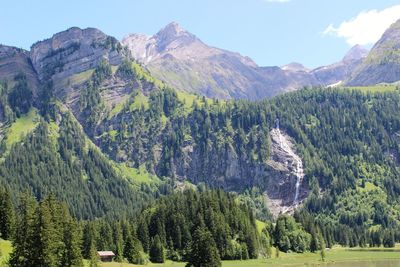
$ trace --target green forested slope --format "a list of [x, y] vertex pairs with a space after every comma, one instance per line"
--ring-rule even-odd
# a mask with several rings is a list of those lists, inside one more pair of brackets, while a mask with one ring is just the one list
[[[306, 89], [258, 102], [237, 101], [227, 102], [180, 94], [156, 80], [136, 63], [126, 60], [117, 67], [112, 67], [103, 59], [81, 86], [76, 104], [70, 104], [53, 96], [51, 83], [43, 85], [36, 101], [27, 101], [24, 93], [30, 90], [22, 75], [17, 75], [12, 89], [5, 85], [1, 91], [2, 131], [4, 137], [2, 143], [3, 158], [0, 168], [1, 181], [17, 191], [29, 188], [39, 199], [51, 192], [68, 203], [73, 214], [85, 218], [130, 212], [159, 193], [169, 191], [170, 186], [163, 183], [132, 182], [133, 168], [140, 169], [146, 177], [157, 176], [167, 181], [192, 182], [239, 192], [261, 192], [268, 190], [273, 174], [268, 163], [271, 154], [270, 133], [278, 118], [282, 131], [294, 139], [297, 152], [304, 161], [305, 179], [302, 186], [308, 189], [308, 197], [298, 218], [305, 224], [310, 213], [331, 244], [337, 242], [352, 245], [370, 237], [372, 232], [397, 231], [399, 218], [398, 208], [400, 191], [398, 186], [399, 166], [400, 98], [398, 90], [384, 93], [367, 93], [358, 91], [335, 89]], [[24, 116], [35, 105], [42, 117], [36, 128], [30, 128], [27, 138], [7, 144], [13, 123]], [[114, 83], [126, 85], [123, 105], [110, 105], [107, 93]], [[264, 208], [257, 195], [250, 193], [253, 205], [259, 208], [258, 217], [269, 218], [259, 214]], [[9, 94], [17, 98], [10, 101]]]

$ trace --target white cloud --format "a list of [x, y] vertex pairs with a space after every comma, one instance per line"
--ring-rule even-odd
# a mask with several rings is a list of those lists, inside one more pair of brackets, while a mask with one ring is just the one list
[[277, 3], [286, 3], [292, 1], [290, 0], [265, 0], [266, 2]]
[[351, 45], [357, 45], [355, 44], [365, 45], [372, 44], [379, 40], [382, 35], [386, 29], [400, 18], [400, 5], [396, 5], [382, 10], [375, 10], [364, 11], [360, 13], [355, 17], [347, 21], [342, 22], [337, 28], [331, 24], [324, 30], [323, 34], [325, 35], [329, 34], [346, 39], [346, 42]]

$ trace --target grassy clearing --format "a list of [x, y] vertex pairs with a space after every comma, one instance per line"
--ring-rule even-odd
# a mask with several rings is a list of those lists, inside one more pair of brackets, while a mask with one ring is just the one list
[[34, 108], [32, 108], [28, 113], [24, 115], [19, 118], [8, 128], [7, 133], [6, 145], [8, 150], [13, 144], [14, 144], [22, 140], [22, 138], [35, 129], [39, 122], [39, 118], [38, 111]]
[[396, 85], [384, 84], [380, 85], [368, 86], [359, 86], [349, 87], [345, 87], [345, 89], [363, 91], [361, 92], [378, 93], [395, 91], [396, 89]]
[[149, 107], [149, 104], [148, 99], [142, 92], [138, 92], [138, 93], [134, 98], [134, 99], [133, 103], [129, 107], [131, 111], [137, 110], [141, 108], [143, 106], [146, 111]]
[[0, 239], [0, 266], [6, 266], [6, 264], [5, 264], [12, 250], [12, 246], [10, 241], [8, 241]]
[[117, 171], [124, 177], [128, 180], [133, 182], [135, 184], [140, 184], [144, 183], [148, 184], [159, 183], [160, 181], [157, 176], [151, 174], [147, 171], [145, 166], [143, 165], [139, 166], [139, 168], [136, 168], [128, 167], [125, 163], [121, 163], [117, 165]]
[[[185, 112], [186, 111], [188, 112], [192, 110], [193, 104], [195, 102], [197, 102], [198, 105], [201, 106], [204, 104], [203, 99], [204, 98], [197, 95], [181, 91], [176, 91], [177, 93], [178, 99], [184, 103]], [[209, 98], [205, 98], [208, 104], [211, 105], [213, 102], [213, 100]]]
[[69, 82], [72, 84], [81, 84], [87, 81], [92, 75], [94, 71], [94, 69], [90, 69], [85, 71], [84, 71], [77, 74], [71, 76], [71, 78], [69, 78]]
[[[187, 264], [180, 262], [181, 263], [176, 262], [168, 261], [166, 263], [162, 264], [154, 264], [150, 263], [146, 265], [137, 265], [125, 263], [119, 263], [115, 262], [107, 263], [100, 263], [99, 266], [102, 267], [139, 267], [150, 266], [169, 267], [183, 267]], [[89, 266], [89, 265], [86, 261], [85, 266]]]
[[257, 220], [256, 221], [256, 226], [259, 233], [260, 234], [261, 234], [263, 229], [264, 229], [266, 225], [267, 224], [261, 221]]

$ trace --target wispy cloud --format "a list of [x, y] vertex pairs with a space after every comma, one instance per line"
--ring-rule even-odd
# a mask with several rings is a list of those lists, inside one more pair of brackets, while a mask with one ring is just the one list
[[264, 0], [265, 2], [276, 3], [286, 3], [292, 1], [290, 0]]
[[393, 23], [400, 19], [400, 5], [396, 5], [382, 10], [372, 10], [364, 11], [360, 13], [355, 17], [343, 22], [336, 28], [332, 23], [324, 30], [323, 35], [333, 35], [345, 39], [348, 44], [353, 45], [357, 44], [364, 45], [372, 44], [379, 40], [382, 35], [387, 28]]

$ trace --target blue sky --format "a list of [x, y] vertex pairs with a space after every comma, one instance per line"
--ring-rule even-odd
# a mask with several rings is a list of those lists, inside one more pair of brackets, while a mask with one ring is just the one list
[[294, 61], [303, 63], [306, 67], [315, 67], [340, 60], [353, 43], [362, 42], [368, 47], [382, 32], [384, 27], [400, 16], [400, 8], [398, 0], [245, 0], [116, 0], [110, 1], [96, 0], [43, 0], [39, 1], [25, 0], [2, 1], [0, 21], [0, 43], [29, 49], [30, 45], [36, 41], [50, 37], [55, 33], [73, 26], [83, 27], [95, 27], [120, 39], [126, 34], [136, 32], [153, 34], [171, 21], [175, 21], [210, 45], [238, 52], [251, 58], [262, 66], [281, 65]]

